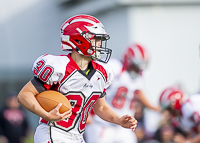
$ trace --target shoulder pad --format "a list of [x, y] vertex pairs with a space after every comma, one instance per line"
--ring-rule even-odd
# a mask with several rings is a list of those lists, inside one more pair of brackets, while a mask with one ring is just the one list
[[43, 55], [37, 58], [33, 65], [33, 66], [32, 70], [34, 75], [42, 81], [48, 84], [52, 85], [53, 83], [55, 84], [61, 81], [65, 74], [66, 66], [68, 64], [69, 60], [67, 56], [58, 56], [47, 54], [45, 55]]

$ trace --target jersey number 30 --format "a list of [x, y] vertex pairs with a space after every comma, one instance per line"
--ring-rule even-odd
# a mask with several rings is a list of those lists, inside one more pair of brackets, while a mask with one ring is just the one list
[[49, 78], [53, 73], [54, 70], [53, 67], [49, 66], [50, 65], [45, 65], [45, 61], [42, 60], [38, 62], [36, 67], [34, 67], [33, 73], [38, 76], [39, 76], [39, 77], [43, 82], [47, 82]]

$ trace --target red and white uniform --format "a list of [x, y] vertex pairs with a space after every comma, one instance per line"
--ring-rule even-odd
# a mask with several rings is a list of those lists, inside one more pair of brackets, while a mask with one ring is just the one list
[[180, 125], [182, 129], [188, 132], [191, 131], [195, 131], [196, 123], [198, 123], [200, 120], [200, 94], [195, 94], [191, 95], [187, 101], [188, 102], [186, 102], [182, 105], [181, 112], [182, 112], [181, 121]]
[[[69, 119], [57, 122], [48, 122], [43, 119], [40, 119], [40, 124], [37, 129], [35, 135], [34, 142], [42, 141], [47, 143], [48, 141], [55, 142], [72, 142], [71, 140], [75, 140], [74, 142], [84, 142], [82, 136], [85, 130], [85, 127], [88, 115], [92, 107], [98, 98], [101, 98], [104, 94], [106, 88], [110, 85], [113, 78], [113, 72], [107, 68], [104, 64], [93, 61], [91, 63], [90, 73], [87, 75], [83, 73], [74, 61], [70, 56], [70, 54], [57, 56], [53, 55], [48, 55], [48, 54], [39, 57], [33, 64], [33, 70], [34, 76], [38, 78], [44, 82], [44, 86], [47, 90], [52, 89], [50, 90], [55, 90], [60, 92], [66, 96], [70, 102], [72, 107], [72, 114]], [[58, 136], [57, 132], [58, 133], [62, 133], [62, 136]], [[48, 136], [50, 131], [50, 137]]]
[[[127, 71], [123, 70], [123, 66], [121, 62], [119, 60], [115, 59], [110, 59], [108, 63], [106, 64], [113, 69], [115, 76], [115, 77], [111, 85], [106, 91], [106, 102], [113, 108], [115, 112], [121, 116], [128, 114], [134, 116], [134, 112], [132, 106], [133, 101], [135, 96], [137, 93], [137, 91], [142, 89], [143, 87], [143, 80], [141, 76], [140, 76], [133, 78], [130, 75]], [[105, 121], [101, 119], [97, 115], [93, 115], [93, 123], [86, 126], [86, 141], [89, 143], [136, 143], [137, 141], [135, 136], [133, 132], [122, 127]]]

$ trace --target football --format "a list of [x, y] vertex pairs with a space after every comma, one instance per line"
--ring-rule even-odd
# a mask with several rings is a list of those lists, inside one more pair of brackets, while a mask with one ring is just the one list
[[57, 91], [49, 90], [42, 92], [36, 96], [36, 98], [39, 103], [43, 109], [44, 109], [49, 112], [50, 111], [56, 107], [59, 103], [62, 103], [62, 105], [60, 109], [59, 110], [60, 113], [63, 113], [71, 109], [72, 108], [70, 103], [68, 99], [62, 94]]

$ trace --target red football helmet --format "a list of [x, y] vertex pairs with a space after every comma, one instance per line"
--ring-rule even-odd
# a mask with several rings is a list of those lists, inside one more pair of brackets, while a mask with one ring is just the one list
[[138, 44], [132, 44], [128, 46], [124, 54], [123, 61], [123, 65], [125, 69], [130, 69], [128, 68], [132, 65], [135, 65], [140, 71], [144, 70], [146, 68], [149, 61], [149, 54], [148, 54], [146, 49], [140, 45]]
[[[106, 46], [107, 44], [107, 40], [111, 39], [110, 38], [108, 34], [107, 34], [103, 25], [99, 20], [92, 16], [88, 15], [77, 15], [72, 17], [65, 21], [61, 27], [61, 31], [60, 33], [62, 45], [62, 50], [74, 50], [80, 54], [88, 56], [90, 56], [94, 59], [103, 62], [107, 62], [110, 58], [112, 51], [112, 50], [107, 48]], [[97, 44], [96, 40], [101, 40], [101, 42], [100, 46], [98, 45]], [[93, 46], [92, 44], [91, 39], [95, 39], [95, 43]]]
[[176, 87], [169, 87], [165, 89], [161, 94], [159, 100], [160, 105], [163, 110], [169, 108], [167, 107], [171, 107], [174, 110], [180, 110], [185, 98], [185, 96], [183, 92], [180, 88]]

